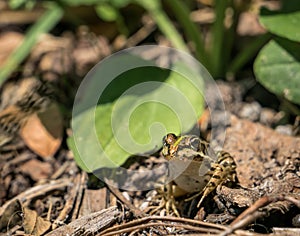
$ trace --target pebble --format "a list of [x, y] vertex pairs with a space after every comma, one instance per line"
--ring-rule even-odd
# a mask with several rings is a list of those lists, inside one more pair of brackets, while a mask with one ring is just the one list
[[275, 129], [278, 133], [282, 134], [289, 135], [291, 136], [293, 133], [292, 126], [290, 125], [280, 125], [275, 128]]
[[298, 227], [300, 227], [300, 214], [297, 214], [292, 220], [292, 222], [293, 226]]
[[239, 115], [241, 118], [245, 118], [248, 119], [252, 121], [258, 121], [260, 116], [261, 110], [262, 110], [261, 105], [257, 102], [251, 102], [253, 103], [248, 103], [244, 104], [240, 112], [239, 111]]

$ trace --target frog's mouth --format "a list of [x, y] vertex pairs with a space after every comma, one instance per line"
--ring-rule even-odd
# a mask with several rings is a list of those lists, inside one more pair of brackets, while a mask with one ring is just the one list
[[174, 158], [174, 154], [175, 154], [178, 148], [178, 146], [172, 147], [171, 148], [167, 146], [164, 146], [162, 150], [162, 153], [166, 160], [168, 160], [168, 161], [173, 159]]
[[169, 155], [169, 148], [167, 146], [163, 146], [162, 153], [162, 155], [166, 157], [167, 156]]
[[163, 145], [162, 154], [167, 160], [171, 160], [174, 156], [173, 156], [176, 152], [178, 148], [178, 146], [180, 142], [183, 138], [182, 136], [176, 136], [175, 134], [171, 133], [170, 133], [163, 137]]

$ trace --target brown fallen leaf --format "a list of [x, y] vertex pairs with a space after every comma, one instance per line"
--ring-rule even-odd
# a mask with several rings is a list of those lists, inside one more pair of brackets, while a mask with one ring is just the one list
[[23, 219], [23, 226], [25, 233], [33, 235], [42, 235], [47, 231], [48, 231], [51, 225], [51, 223], [38, 216], [36, 211], [31, 210], [27, 208], [24, 208], [23, 211], [24, 216]]
[[36, 211], [31, 210], [22, 206], [21, 202], [19, 200], [15, 200], [10, 203], [5, 209], [1, 209], [0, 214], [0, 230], [8, 230], [12, 228], [17, 225], [23, 226], [25, 233], [33, 235], [41, 235], [48, 231], [51, 226], [51, 223], [38, 216]]
[[43, 162], [39, 160], [35, 159], [32, 159], [26, 162], [22, 165], [20, 167], [21, 172], [26, 174], [30, 176], [34, 181], [38, 181], [42, 179], [46, 179], [49, 178], [53, 171], [51, 164], [47, 162]]
[[34, 114], [30, 117], [28, 119], [26, 123], [22, 128], [20, 132], [20, 135], [28, 147], [37, 154], [45, 158], [54, 155], [60, 146], [62, 141], [63, 125], [63, 121], [59, 109], [57, 105], [53, 103], [50, 107], [43, 112], [38, 114]]

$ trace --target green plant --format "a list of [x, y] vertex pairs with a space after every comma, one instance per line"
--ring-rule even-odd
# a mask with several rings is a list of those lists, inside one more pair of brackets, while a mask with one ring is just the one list
[[[194, 44], [196, 49], [195, 54], [198, 60], [207, 68], [214, 78], [221, 77], [223, 78], [227, 75], [234, 75], [245, 65], [254, 58], [259, 49], [269, 40], [270, 36], [269, 34], [262, 35], [250, 42], [242, 48], [233, 56], [233, 49], [237, 35], [237, 27], [240, 14], [247, 9], [251, 1], [244, 1], [242, 2], [234, 0], [215, 0], [213, 8], [215, 16], [215, 20], [211, 27], [211, 40], [205, 44], [201, 32], [190, 19], [190, 11], [185, 4], [184, 1], [176, 0], [166, 0], [166, 2], [173, 11], [177, 19], [181, 24], [188, 40]], [[232, 23], [228, 29], [224, 24], [227, 9], [231, 9], [232, 13]]]
[[[300, 9], [298, 1], [282, 1], [282, 7], [280, 11], [270, 11], [266, 8], [261, 9], [260, 20], [267, 30], [273, 35], [271, 40], [262, 48], [257, 57], [254, 64], [254, 71], [258, 81], [270, 91], [276, 94], [278, 97], [283, 99], [291, 102], [300, 105], [300, 34], [299, 30], [300, 20]], [[300, 114], [300, 110], [295, 106], [289, 103], [292, 112], [298, 115]]]
[[[200, 29], [190, 20], [190, 11], [187, 2], [179, 0], [154, 0], [150, 1], [138, 0], [120, 0], [123, 4], [117, 4], [104, 0], [105, 4], [112, 7], [112, 15], [118, 16], [116, 9], [119, 9], [129, 3], [140, 5], [152, 16], [160, 30], [170, 41], [175, 48], [186, 51], [189, 51], [187, 44], [184, 40], [181, 33], [175, 28], [172, 22], [164, 10], [162, 2], [168, 6], [174, 14], [184, 33], [185, 38], [194, 45], [195, 49], [194, 53], [196, 57], [208, 70], [214, 78], [220, 77], [224, 78], [227, 74], [232, 75], [236, 74], [242, 67], [255, 57], [260, 48], [271, 38], [269, 34], [262, 35], [255, 39], [239, 50], [237, 54], [233, 57], [233, 51], [234, 43], [237, 35], [237, 26], [240, 14], [244, 11], [248, 9], [248, 5], [252, 2], [249, 0], [242, 3], [235, 0], [215, 0], [213, 8], [215, 16], [215, 20], [211, 27], [211, 41], [206, 44]], [[224, 24], [227, 9], [232, 9], [232, 23], [228, 29]], [[120, 16], [111, 19], [117, 20]], [[102, 18], [104, 16], [99, 14]]]
[[[51, 18], [47, 17], [48, 23], [46, 19], [44, 23], [40, 21], [36, 23], [42, 25], [42, 27], [32, 26], [33, 30], [28, 31], [26, 38], [30, 43], [25, 43], [16, 51], [16, 55], [9, 60], [3, 68], [8, 67], [0, 75], [0, 83], [2, 83], [9, 75], [28, 54], [37, 39], [38, 35], [51, 29], [61, 18], [66, 7], [70, 6], [85, 5], [95, 6], [95, 10], [100, 18], [106, 21], [115, 21], [120, 32], [127, 36], [129, 32], [120, 10], [129, 4], [135, 4], [144, 8], [152, 17], [161, 31], [172, 44], [176, 48], [185, 51], [189, 51], [187, 44], [179, 31], [175, 28], [173, 23], [164, 10], [162, 3], [163, 1], [171, 9], [181, 26], [187, 40], [195, 46], [195, 56], [209, 71], [215, 77], [225, 77], [227, 73], [234, 74], [238, 71], [255, 56], [258, 50], [266, 43], [270, 36], [269, 34], [263, 35], [256, 40], [251, 41], [247, 46], [243, 48], [233, 57], [233, 49], [237, 25], [240, 15], [251, 1], [250, 0], [240, 3], [236, 0], [216, 0], [213, 7], [216, 18], [211, 27], [211, 42], [205, 45], [201, 31], [190, 19], [190, 12], [187, 2], [176, 0], [153, 0], [149, 1], [139, 0], [86, 0], [62, 0], [58, 1], [41, 1], [41, 4], [46, 7], [50, 6], [48, 14], [52, 11]], [[10, 0], [11, 7], [16, 8], [22, 7], [31, 8], [38, 2], [34, 0], [29, 1], [19, 0]], [[227, 9], [232, 9], [232, 25], [228, 28], [224, 27], [225, 14]]]

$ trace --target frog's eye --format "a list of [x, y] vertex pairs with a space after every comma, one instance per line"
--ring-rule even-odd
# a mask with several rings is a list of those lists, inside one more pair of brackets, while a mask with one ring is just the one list
[[163, 141], [163, 145], [165, 146], [169, 146], [174, 144], [178, 138], [175, 134], [171, 133], [167, 134], [165, 137], [164, 135]]

